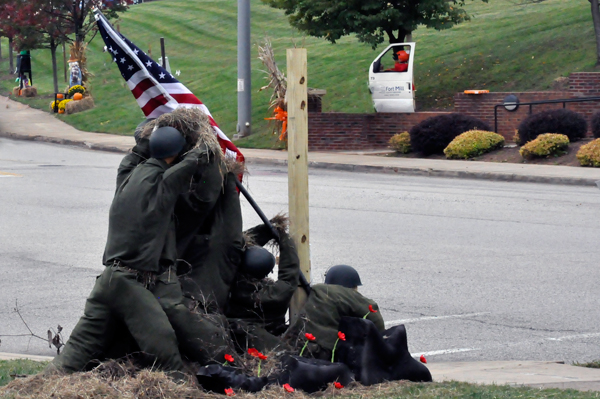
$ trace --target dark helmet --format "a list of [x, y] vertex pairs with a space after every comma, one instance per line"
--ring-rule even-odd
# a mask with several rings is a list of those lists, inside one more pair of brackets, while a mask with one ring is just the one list
[[134, 132], [134, 136], [136, 144], [138, 144], [141, 138], [141, 134], [145, 125], [156, 118], [148, 118], [138, 124]]
[[346, 265], [336, 265], [328, 269], [325, 276], [325, 284], [340, 285], [349, 288], [354, 288], [358, 286], [362, 285], [358, 272], [353, 267]]
[[166, 126], [155, 129], [151, 134], [149, 141], [151, 158], [163, 159], [175, 156], [181, 152], [185, 145], [186, 141], [182, 134], [176, 129], [170, 126]]
[[241, 272], [249, 275], [257, 279], [261, 279], [267, 276], [273, 269], [275, 265], [275, 257], [267, 250], [259, 246], [251, 246], [246, 249], [244, 255], [244, 261], [241, 267]]

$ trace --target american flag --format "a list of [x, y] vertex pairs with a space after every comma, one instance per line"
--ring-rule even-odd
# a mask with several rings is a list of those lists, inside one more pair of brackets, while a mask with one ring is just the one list
[[113, 60], [117, 65], [123, 77], [141, 109], [147, 118], [156, 118], [165, 113], [169, 113], [179, 107], [196, 107], [201, 109], [208, 117], [223, 151], [227, 157], [233, 158], [240, 162], [244, 162], [244, 157], [239, 150], [220, 129], [212, 117], [207, 107], [186, 87], [171, 74], [125, 37], [115, 30], [105, 17], [99, 10], [95, 8], [94, 15], [101, 35], [106, 45], [107, 50], [112, 54]]

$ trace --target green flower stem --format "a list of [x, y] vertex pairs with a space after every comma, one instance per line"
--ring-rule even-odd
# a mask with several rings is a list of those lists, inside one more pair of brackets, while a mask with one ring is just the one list
[[335, 349], [336, 349], [338, 341], [339, 341], [339, 338], [338, 338], [335, 343], [333, 349], [332, 353], [331, 362], [332, 364], [334, 361]]
[[261, 366], [262, 360], [259, 360], [258, 369], [258, 371], [257, 376], [260, 377], [261, 370]]
[[367, 317], [371, 312], [370, 311], [366, 313], [363, 317], [363, 319], [366, 319]]
[[309, 341], [307, 340], [304, 345], [303, 348], [302, 348], [300, 353], [299, 355], [301, 358], [304, 351], [307, 346]]

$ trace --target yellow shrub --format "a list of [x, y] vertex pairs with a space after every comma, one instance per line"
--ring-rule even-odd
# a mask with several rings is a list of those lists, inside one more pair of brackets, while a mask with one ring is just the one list
[[600, 138], [594, 140], [587, 144], [581, 146], [576, 156], [582, 166], [600, 167]]
[[60, 110], [60, 109], [64, 110], [68, 102], [73, 101], [70, 99], [67, 99], [60, 101], [58, 105], [58, 109]]
[[539, 157], [556, 156], [563, 155], [568, 147], [569, 143], [569, 139], [566, 135], [560, 134], [548, 133], [539, 135], [537, 138], [524, 145], [519, 151], [522, 157], [528, 159]]
[[50, 104], [50, 109], [53, 110], [54, 110], [55, 105], [56, 101], [52, 101]]
[[503, 137], [496, 133], [478, 130], [472, 130], [461, 134], [454, 138], [450, 144], [443, 150], [448, 159], [467, 159], [475, 157], [502, 147], [505, 141]]
[[72, 97], [75, 93], [79, 93], [83, 94], [85, 93], [85, 89], [83, 86], [79, 85], [75, 85], [71, 87], [70, 87], [68, 91], [68, 97]]
[[405, 154], [411, 152], [410, 136], [408, 132], [402, 132], [404, 133], [395, 134], [389, 141], [390, 147], [399, 153]]

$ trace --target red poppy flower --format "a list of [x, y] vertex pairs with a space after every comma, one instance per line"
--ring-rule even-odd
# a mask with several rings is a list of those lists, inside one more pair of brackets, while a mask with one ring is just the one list
[[315, 341], [316, 339], [317, 338], [313, 335], [309, 333], [306, 333], [305, 336], [307, 340], [311, 341]]
[[287, 383], [283, 385], [283, 388], [288, 392], [294, 392], [294, 388], [289, 385], [288, 383]]
[[343, 332], [339, 331], [338, 334], [338, 339], [342, 340], [343, 341], [347, 340], [346, 339], [345, 334]]
[[345, 387], [341, 384], [342, 383], [337, 382], [336, 383], [335, 381], [334, 386], [336, 389], [341, 389]]
[[372, 305], [369, 305], [369, 311], [375, 313], [378, 311], [374, 309]]
[[254, 357], [258, 357], [258, 355], [259, 351], [257, 349], [253, 348], [249, 348], [247, 352], [249, 352], [247, 353]]
[[232, 388], [229, 388], [224, 390], [227, 397], [228, 396], [235, 396], [235, 394]]
[[261, 360], [266, 360], [267, 358], [268, 357], [263, 354], [259, 352], [258, 351], [257, 357]]
[[421, 355], [420, 357], [420, 361], [423, 363], [427, 363], [427, 361], [424, 355]]
[[225, 354], [224, 357], [226, 361], [232, 363], [234, 362], [234, 358], [230, 355], [229, 354]]

